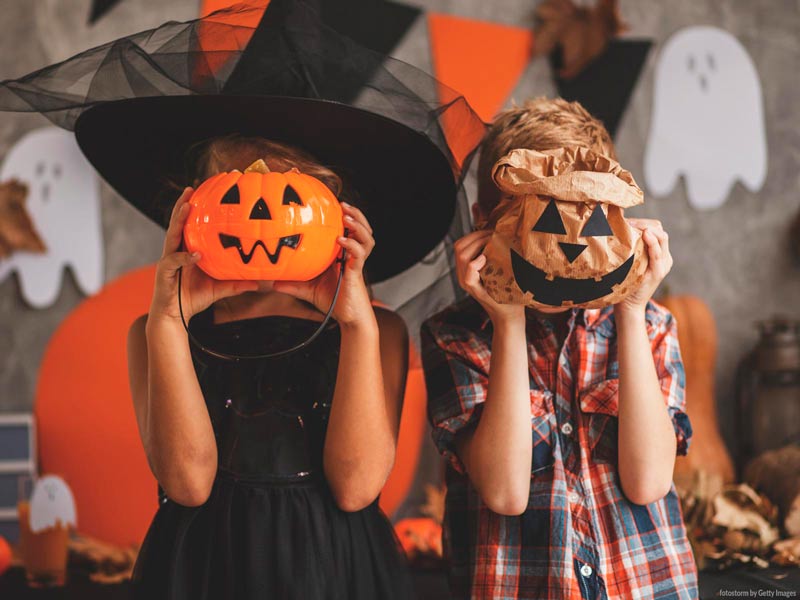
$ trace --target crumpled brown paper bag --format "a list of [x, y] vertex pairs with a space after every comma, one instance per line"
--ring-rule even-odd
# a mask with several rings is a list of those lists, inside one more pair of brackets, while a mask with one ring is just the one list
[[597, 308], [617, 303], [639, 286], [649, 262], [641, 232], [628, 224], [623, 215], [623, 209], [642, 203], [643, 194], [630, 173], [612, 159], [582, 147], [574, 146], [541, 152], [525, 149], [513, 150], [495, 164], [492, 173], [493, 180], [503, 193], [503, 199], [489, 217], [488, 225], [495, 230], [484, 252], [487, 261], [480, 273], [484, 286], [495, 301], [507, 304], [524, 304], [533, 308], [572, 307]]

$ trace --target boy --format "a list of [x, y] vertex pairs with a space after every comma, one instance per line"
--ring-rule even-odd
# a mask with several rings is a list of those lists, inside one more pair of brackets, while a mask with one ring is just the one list
[[[673, 316], [649, 299], [672, 265], [667, 235], [657, 221], [629, 219], [629, 223], [642, 230], [650, 261], [641, 287], [616, 306], [598, 310], [555, 308], [546, 312], [495, 303], [482, 286], [478, 274], [486, 261], [481, 253], [492, 231], [475, 231], [455, 244], [457, 275], [469, 297], [428, 320], [422, 327], [423, 356], [435, 444], [449, 461], [445, 541], [451, 563], [451, 588], [455, 598], [597, 599], [614, 598], [697, 598], [696, 568], [671, 479], [676, 454], [685, 454], [692, 431], [684, 411], [684, 377]], [[544, 150], [579, 144], [614, 158], [614, 146], [606, 129], [577, 103], [539, 98], [500, 114], [486, 137], [478, 170], [479, 198], [473, 209], [476, 222], [484, 221], [501, 197], [490, 176], [494, 163], [513, 148]]]

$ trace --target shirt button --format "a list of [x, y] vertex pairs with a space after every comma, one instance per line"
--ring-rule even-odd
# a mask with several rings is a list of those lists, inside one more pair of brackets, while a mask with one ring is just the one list
[[562, 424], [561, 428], [561, 432], [565, 435], [569, 435], [572, 433], [573, 429], [572, 425], [569, 422]]
[[569, 496], [569, 500], [571, 504], [576, 504], [580, 501], [580, 497], [578, 493], [574, 492], [570, 492]]
[[585, 564], [581, 567], [580, 571], [581, 575], [588, 578], [592, 575], [593, 570], [591, 566]]

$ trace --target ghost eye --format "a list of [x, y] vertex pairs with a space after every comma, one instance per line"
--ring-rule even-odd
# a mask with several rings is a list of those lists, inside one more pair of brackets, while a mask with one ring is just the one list
[[597, 203], [594, 208], [590, 217], [582, 229], [580, 235], [582, 237], [589, 237], [612, 236], [613, 232], [599, 203]]
[[221, 204], [240, 204], [240, 198], [238, 186], [235, 183], [225, 194], [221, 200]]
[[45, 166], [43, 162], [39, 162], [36, 166], [36, 175], [39, 176], [43, 175], [45, 170]]
[[566, 234], [565, 228], [557, 207], [555, 202], [552, 198], [531, 231], [555, 234]]
[[690, 55], [687, 62], [689, 71], [694, 71], [695, 67], [695, 59], [693, 55]]
[[709, 68], [713, 71], [716, 67], [714, 57], [712, 54], [708, 54], [707, 57], [708, 64]]
[[301, 206], [303, 206], [303, 203], [298, 194], [291, 186], [287, 185], [284, 190], [283, 198], [282, 203], [283, 206], [294, 204]]

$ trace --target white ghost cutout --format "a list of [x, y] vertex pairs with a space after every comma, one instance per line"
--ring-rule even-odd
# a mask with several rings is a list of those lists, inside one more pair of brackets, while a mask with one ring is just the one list
[[74, 498], [68, 484], [61, 478], [53, 474], [37, 479], [30, 502], [30, 528], [32, 532], [37, 533], [45, 529], [56, 527], [60, 521], [61, 527], [76, 526], [76, 510]]
[[737, 178], [752, 191], [758, 191], [765, 181], [767, 168], [767, 152], [762, 93], [758, 74], [751, 59], [739, 41], [729, 32], [711, 26], [696, 26], [679, 30], [665, 43], [655, 70], [653, 110], [645, 155], [644, 170], [647, 187], [655, 196], [663, 196], [671, 191], [680, 175], [684, 175], [689, 203], [697, 209], [713, 209], [723, 204]]
[[53, 304], [60, 293], [64, 266], [70, 266], [80, 290], [91, 295], [100, 289], [103, 279], [103, 243], [98, 180], [93, 169], [80, 151], [73, 133], [54, 127], [45, 127], [28, 133], [15, 144], [6, 156], [0, 171], [0, 181], [16, 178], [28, 185], [27, 209], [47, 248], [44, 254], [17, 252], [5, 260], [0, 260], [0, 282], [12, 271], [18, 272], [22, 295], [29, 304], [36, 308], [44, 308]]

